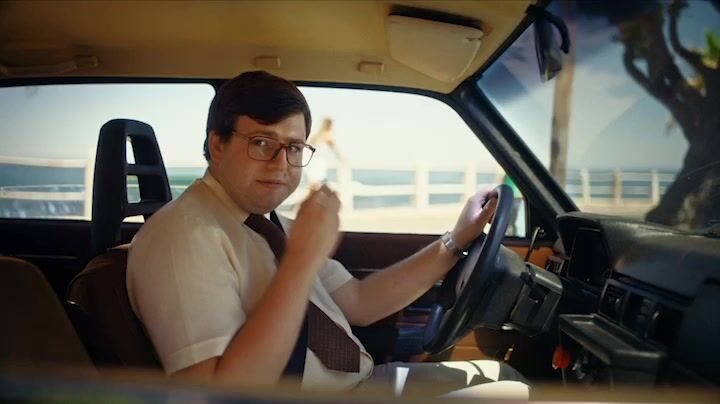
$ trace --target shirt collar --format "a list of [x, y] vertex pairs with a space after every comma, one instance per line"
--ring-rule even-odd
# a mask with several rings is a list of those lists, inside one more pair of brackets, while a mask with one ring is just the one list
[[249, 213], [240, 208], [231, 198], [220, 183], [214, 178], [207, 168], [201, 181], [210, 188], [213, 193], [237, 219], [244, 223], [248, 217]]

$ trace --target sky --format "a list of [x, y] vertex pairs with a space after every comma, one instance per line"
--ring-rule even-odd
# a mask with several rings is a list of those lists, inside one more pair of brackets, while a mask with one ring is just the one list
[[[99, 127], [110, 118], [130, 118], [145, 121], [154, 127], [167, 167], [203, 166], [202, 148], [208, 106], [213, 95], [212, 87], [202, 84], [142, 84], [130, 85], [106, 84], [31, 87], [27, 88], [0, 88], [0, 156], [85, 160], [94, 152]], [[679, 168], [687, 146], [681, 130], [672, 127], [670, 113], [629, 78], [621, 64], [622, 45], [608, 41], [617, 35], [615, 27], [595, 21], [585, 21], [587, 29], [579, 29], [577, 65], [575, 73], [568, 166], [572, 168]], [[422, 162], [434, 167], [457, 167], [471, 161], [482, 171], [498, 170], [496, 163], [455, 111], [440, 101], [420, 95], [360, 90], [303, 88], [313, 114], [315, 131], [323, 118], [332, 117], [337, 144], [352, 166], [407, 166]], [[483, 76], [479, 85], [498, 106], [499, 111], [547, 167], [549, 161], [554, 82], [540, 83], [534, 53], [507, 54]], [[691, 6], [681, 23], [680, 29], [692, 46], [703, 47], [704, 31], [718, 27], [718, 15], [702, 2], [690, 2]], [[330, 151], [319, 149], [316, 160], [333, 161]], [[528, 34], [519, 51], [532, 52], [531, 44]]]
[[[651, 96], [628, 76], [622, 63], [623, 45], [618, 42], [618, 30], [604, 18], [590, 18], [580, 17], [574, 41], [577, 65], [574, 72], [568, 158], [568, 168], [651, 168], [679, 169], [688, 147], [684, 135], [677, 125], [672, 125], [672, 115], [659, 101]], [[498, 107], [499, 111], [515, 129], [545, 165], [549, 166], [550, 148], [550, 132], [555, 82], [542, 83], [535, 64], [527, 62], [535, 60], [533, 32], [527, 31], [512, 50], [486, 72], [478, 85]], [[681, 42], [688, 48], [701, 49], [705, 47], [705, 33], [710, 31], [720, 34], [720, 14], [706, 1], [691, 1], [688, 8], [683, 10], [679, 23]], [[677, 57], [676, 62], [689, 78], [692, 71]], [[667, 23], [664, 31], [667, 37]]]
[[[14, 88], [0, 89], [0, 104], [9, 106], [0, 110], [0, 155], [64, 159], [84, 159], [95, 149], [98, 130], [105, 121], [115, 118], [129, 118], [144, 121], [153, 126], [167, 166], [198, 166], [204, 164], [202, 153], [208, 106], [213, 95], [213, 89], [207, 85], [126, 85], [108, 84], [102, 85], [49, 86], [34, 89]], [[404, 165], [424, 161], [441, 166], [459, 160], [476, 160], [482, 167], [493, 168], [495, 163], [459, 116], [447, 105], [435, 99], [411, 94], [358, 90], [302, 88], [313, 113], [313, 132], [324, 118], [329, 116], [334, 122], [334, 131], [339, 147], [351, 165]], [[331, 157], [327, 150], [319, 149], [318, 157]]]

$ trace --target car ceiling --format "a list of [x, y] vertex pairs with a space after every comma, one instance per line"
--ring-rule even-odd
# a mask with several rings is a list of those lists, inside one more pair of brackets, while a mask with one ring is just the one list
[[[265, 69], [291, 80], [395, 86], [449, 93], [484, 64], [524, 20], [526, 7], [535, 0], [488, 0], [484, 1], [119, 1], [7, 1], [0, 3], [0, 78], [53, 77], [227, 78], [248, 70]], [[385, 20], [399, 5], [460, 16], [479, 22], [484, 34], [479, 51], [463, 74], [451, 81], [437, 80], [394, 60], [390, 55]], [[60, 72], [36, 67], [61, 64], [81, 55], [94, 55], [98, 62], [96, 67]], [[361, 62], [382, 63], [382, 73], [361, 72], [358, 67]], [[258, 57], [279, 57], [280, 67], [267, 68]]]

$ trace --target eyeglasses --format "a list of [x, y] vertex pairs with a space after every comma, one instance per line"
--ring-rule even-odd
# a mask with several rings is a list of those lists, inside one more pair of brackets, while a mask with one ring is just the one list
[[316, 149], [310, 145], [303, 143], [283, 143], [273, 138], [262, 136], [254, 136], [248, 137], [238, 132], [234, 131], [232, 132], [241, 136], [240, 137], [248, 142], [248, 156], [252, 159], [259, 161], [269, 161], [274, 160], [281, 150], [285, 149], [286, 160], [289, 165], [296, 167], [303, 167], [308, 165]]

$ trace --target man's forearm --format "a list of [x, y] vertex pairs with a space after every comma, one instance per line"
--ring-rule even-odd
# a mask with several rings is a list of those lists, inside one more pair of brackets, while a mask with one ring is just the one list
[[316, 271], [309, 271], [305, 268], [300, 269], [302, 265], [321, 265], [314, 263], [307, 264], [303, 261], [286, 256], [279, 266], [277, 273], [264, 295], [233, 338], [215, 367], [214, 375], [224, 379], [240, 378], [238, 382], [249, 384], [274, 384], [280, 378], [295, 345], [305, 313]]
[[457, 258], [444, 247], [439, 239], [415, 254], [385, 269], [356, 282], [355, 290], [350, 292], [357, 294], [353, 297], [357, 310], [348, 316], [357, 325], [366, 325], [374, 322], [402, 309], [417, 299], [445, 275], [448, 270], [457, 262]]

